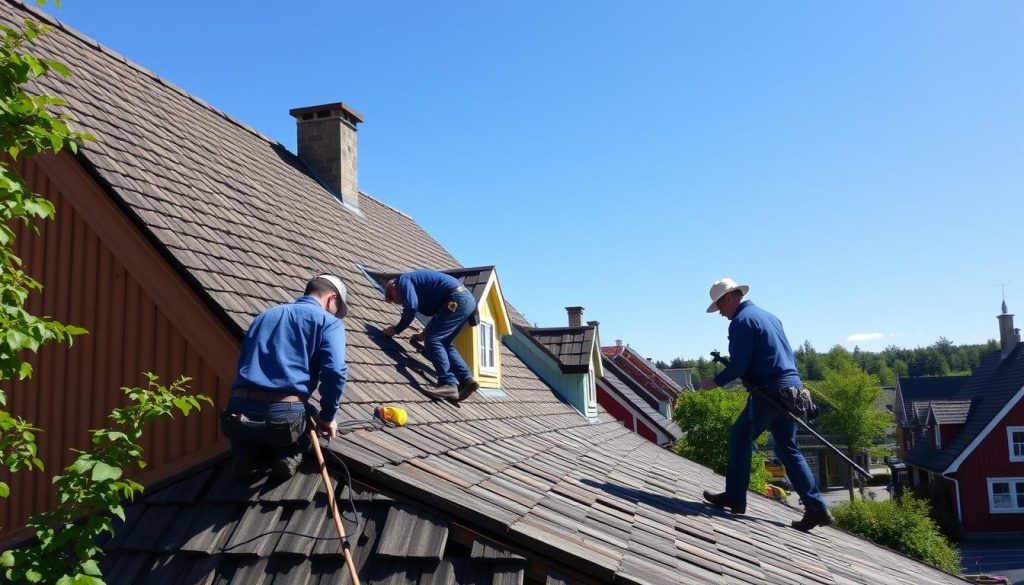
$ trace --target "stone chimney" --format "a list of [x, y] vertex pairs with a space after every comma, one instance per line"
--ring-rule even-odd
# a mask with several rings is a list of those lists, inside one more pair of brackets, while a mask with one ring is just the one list
[[1000, 334], [1001, 357], [1004, 359], [1009, 355], [1020, 341], [1020, 329], [1014, 329], [1013, 314], [1008, 314], [1005, 299], [1002, 303], [1002, 313], [997, 318], [999, 322]]
[[574, 327], [582, 326], [582, 315], [585, 307], [577, 306], [573, 306], [571, 307], [566, 307], [568, 315], [569, 326]]
[[313, 172], [320, 181], [347, 205], [359, 209], [357, 141], [357, 124], [364, 122], [362, 116], [346, 104], [339, 102], [293, 109], [288, 112], [296, 119], [298, 156]]
[[621, 347], [623, 344], [622, 340], [620, 339], [616, 339], [615, 342], [617, 347]]

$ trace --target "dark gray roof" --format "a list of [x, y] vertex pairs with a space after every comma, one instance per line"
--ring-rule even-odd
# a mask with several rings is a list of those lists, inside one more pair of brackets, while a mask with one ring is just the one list
[[975, 439], [993, 419], [1024, 386], [1024, 345], [1020, 344], [1003, 360], [1000, 350], [992, 352], [984, 357], [974, 373], [950, 399], [959, 402], [970, 402], [970, 409], [963, 426], [956, 436], [939, 450], [931, 449], [920, 443], [910, 450], [905, 457], [906, 463], [937, 472], [944, 472]]
[[971, 405], [971, 400], [951, 400], [949, 401], [931, 401], [930, 406], [931, 411], [939, 424], [962, 424], [966, 422]]
[[[924, 377], [899, 377], [897, 386], [899, 394], [895, 401], [902, 400], [903, 408], [903, 419], [896, 422], [903, 424], [911, 422], [909, 418], [914, 412], [910, 405], [917, 402], [927, 402], [933, 400], [940, 400], [951, 399], [970, 377], [964, 376], [926, 376]], [[897, 404], [897, 410], [901, 406]]]
[[590, 325], [584, 326], [546, 328], [522, 327], [528, 338], [555, 358], [563, 373], [583, 373], [589, 370], [595, 347], [595, 338], [597, 334], [597, 328]]
[[[596, 581], [632, 583], [817, 582], [887, 583], [958, 582], [954, 578], [830, 527], [806, 534], [785, 527], [799, 512], [755, 495], [746, 516], [729, 516], [700, 503], [702, 489], [720, 489], [724, 479], [631, 433], [604, 412], [595, 423], [577, 414], [504, 346], [502, 352], [504, 399], [476, 395], [456, 405], [432, 400], [419, 391], [433, 380], [430, 365], [403, 339], [381, 338], [379, 329], [398, 320], [398, 308], [385, 302], [361, 265], [392, 273], [419, 267], [450, 269], [460, 263], [409, 217], [362, 192], [359, 215], [346, 208], [311, 175], [305, 165], [283, 147], [111, 51], [53, 22], [59, 29], [39, 40], [40, 53], [68, 64], [73, 76], [44, 79], [43, 89], [66, 99], [78, 127], [97, 136], [76, 157], [179, 273], [239, 337], [261, 310], [295, 297], [315, 270], [334, 270], [349, 286], [347, 329], [349, 377], [339, 419], [365, 418], [382, 402], [400, 403], [409, 411], [410, 425], [399, 429], [349, 431], [330, 445], [362, 482], [469, 526], [552, 566], [583, 572]], [[275, 554], [279, 547], [305, 548], [304, 542], [262, 533], [269, 527], [317, 523], [305, 504], [247, 494], [244, 502], [227, 503], [232, 482], [211, 480], [208, 486], [182, 485], [181, 493], [202, 495], [152, 504], [154, 521], [167, 535], [127, 529], [110, 543], [111, 583], [130, 583], [120, 574], [141, 574], [146, 582], [187, 582], [194, 575], [207, 581], [220, 562], [212, 553], [222, 546], [247, 553], [218, 582], [303, 582], [292, 578], [338, 559], [318, 559], [313, 548], [311, 564]], [[409, 571], [367, 579], [372, 582], [416, 582], [423, 556], [388, 562], [409, 563]], [[12, 23], [37, 12], [6, 0], [0, 3], [0, 20]], [[295, 498], [307, 498], [309, 486], [300, 479], [281, 488]], [[354, 551], [363, 556], [377, 553], [360, 538]], [[443, 574], [424, 572], [424, 581], [444, 580]], [[134, 509], [140, 518], [150, 513], [148, 502]], [[387, 517], [377, 516], [373, 529], [384, 529]], [[159, 567], [150, 564], [160, 548]]]
[[604, 377], [599, 380], [608, 391], [614, 392], [640, 412], [641, 416], [670, 437], [673, 442], [678, 441], [684, 436], [677, 423], [659, 412], [649, 403], [654, 401], [648, 395], [646, 399], [641, 395], [642, 389], [619, 369], [611, 360], [603, 357]]
[[[104, 544], [105, 557], [101, 565], [106, 582], [181, 585], [208, 583], [249, 585], [270, 582], [292, 585], [331, 584], [349, 582], [320, 475], [314, 462], [308, 459], [294, 478], [284, 483], [271, 483], [264, 478], [247, 488], [233, 482], [227, 462], [192, 471], [164, 488], [153, 490], [126, 508], [126, 521], [117, 527], [116, 536]], [[329, 465], [358, 572], [367, 583], [471, 583], [522, 584], [527, 558], [493, 541], [472, 535], [460, 545], [450, 538], [451, 518], [408, 500], [383, 494], [358, 480], [348, 487], [344, 473]], [[350, 495], [355, 516], [349, 505]]]

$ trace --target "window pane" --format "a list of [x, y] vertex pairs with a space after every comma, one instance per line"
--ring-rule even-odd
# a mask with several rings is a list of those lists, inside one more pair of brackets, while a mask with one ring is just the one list
[[1004, 494], [1000, 495], [993, 495], [993, 507], [997, 509], [1004, 509], [1011, 508], [1011, 500], [1009, 494]]
[[992, 484], [992, 490], [993, 494], [1010, 494], [1010, 486], [1009, 482], [997, 482]]
[[1024, 509], [1024, 493], [1018, 492], [1017, 497], [1016, 495], [1017, 502], [1016, 507], [1019, 509]]

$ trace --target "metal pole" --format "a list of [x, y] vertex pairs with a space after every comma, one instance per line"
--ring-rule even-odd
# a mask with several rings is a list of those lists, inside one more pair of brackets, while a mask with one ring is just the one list
[[360, 585], [360, 581], [352, 558], [345, 531], [335, 498], [333, 485], [329, 476], [317, 434], [315, 424], [311, 422], [312, 427], [309, 432], [313, 447], [319, 466], [322, 480], [327, 493], [328, 501], [338, 535], [340, 545], [354, 585]]
[[[862, 468], [839, 449], [828, 441], [814, 430], [801, 418], [797, 416], [782, 406], [770, 396], [763, 392], [758, 393], [779, 410], [787, 415], [802, 427], [818, 439], [828, 448], [842, 459], [853, 469], [868, 479], [872, 478], [871, 474]], [[710, 352], [713, 358], [711, 362], [720, 362], [727, 366], [730, 362], [728, 357], [723, 358], [717, 350]]]

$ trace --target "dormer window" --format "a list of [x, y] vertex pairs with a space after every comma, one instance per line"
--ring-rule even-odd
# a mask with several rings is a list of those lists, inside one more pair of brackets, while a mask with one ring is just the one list
[[496, 371], [497, 365], [496, 359], [495, 344], [496, 338], [494, 325], [486, 321], [481, 321], [479, 328], [479, 337], [480, 367], [481, 371], [490, 372]]

